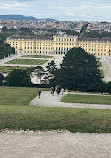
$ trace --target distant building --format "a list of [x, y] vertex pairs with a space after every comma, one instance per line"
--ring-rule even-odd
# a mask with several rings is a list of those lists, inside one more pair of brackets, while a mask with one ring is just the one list
[[39, 37], [32, 37], [26, 36], [28, 37], [12, 36], [7, 38], [7, 43], [11, 45], [10, 46], [15, 48], [16, 53], [27, 54], [35, 53], [46, 54], [67, 54], [65, 53], [71, 49], [71, 48], [76, 47], [80, 47], [84, 49], [84, 50], [90, 54], [97, 55], [109, 56], [111, 52], [111, 39], [103, 38], [104, 39], [96, 38], [90, 38], [86, 39], [82, 38], [78, 38], [77, 36], [72, 36], [62, 35], [64, 36], [59, 35], [57, 36], [53, 36], [53, 38]]

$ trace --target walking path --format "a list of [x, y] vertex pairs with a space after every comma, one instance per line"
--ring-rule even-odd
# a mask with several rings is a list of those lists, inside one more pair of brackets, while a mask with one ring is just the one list
[[47, 132], [40, 132], [36, 133], [32, 132], [25, 133], [25, 134], [20, 132], [16, 132], [14, 133], [0, 133], [0, 158], [111, 158], [111, 134], [84, 134], [65, 132], [67, 133]]
[[[82, 108], [97, 109], [111, 109], [111, 105], [107, 105], [93, 104], [77, 103], [68, 103], [60, 102], [62, 96], [60, 93], [59, 97], [56, 93], [54, 96], [52, 96], [50, 91], [44, 91], [41, 93], [41, 97], [39, 100], [38, 96], [31, 101], [30, 104], [31, 105], [38, 106], [53, 107], [62, 107], [77, 108]], [[99, 95], [101, 94], [96, 94], [80, 93], [74, 93], [72, 94], [76, 94], [91, 95]], [[68, 92], [64, 93], [67, 94], [67, 93]]]

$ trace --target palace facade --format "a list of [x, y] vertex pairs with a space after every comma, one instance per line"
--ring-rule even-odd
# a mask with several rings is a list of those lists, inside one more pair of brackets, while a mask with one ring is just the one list
[[71, 49], [71, 48], [76, 47], [80, 47], [84, 49], [87, 52], [91, 54], [103, 56], [109, 56], [111, 53], [111, 39], [102, 38], [104, 39], [97, 38], [89, 38], [87, 39], [83, 38], [79, 38], [76, 36], [69, 36], [63, 35], [65, 36], [53, 36], [53, 38], [41, 37], [18, 36], [14, 36], [8, 37], [6, 41], [10, 46], [15, 48], [16, 53], [27, 54], [37, 54], [35, 53], [44, 54], [67, 54], [65, 53]]

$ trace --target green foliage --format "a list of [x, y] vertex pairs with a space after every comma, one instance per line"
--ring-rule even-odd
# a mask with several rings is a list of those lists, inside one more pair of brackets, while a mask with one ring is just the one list
[[57, 69], [56, 65], [53, 59], [50, 63], [48, 63], [47, 67], [46, 65], [47, 70], [45, 71], [44, 82], [45, 83], [53, 85], [55, 84], [51, 82], [51, 79], [53, 79], [55, 75], [55, 73]]
[[64, 29], [60, 31], [65, 32], [66, 32], [67, 35], [72, 35], [75, 36], [73, 35], [77, 36], [80, 34], [74, 30], [68, 30]]
[[44, 74], [45, 73], [43, 68], [40, 66], [38, 66], [34, 68], [33, 75], [37, 76], [40, 80], [40, 85], [41, 83], [41, 79]]
[[2, 74], [3, 73], [0, 73], [0, 87], [3, 83], [4, 77]]
[[67, 52], [67, 53], [63, 60], [63, 63], [61, 64], [61, 68], [56, 72], [55, 77], [53, 80], [54, 83], [55, 81], [57, 85], [59, 85], [64, 88], [76, 90], [85, 91], [97, 91], [99, 90], [99, 86], [101, 79], [101, 75], [99, 70], [98, 67], [96, 59], [93, 55], [91, 55], [86, 52], [81, 48], [74, 48]]
[[8, 30], [6, 26], [5, 25], [2, 29], [2, 32], [7, 32]]
[[33, 29], [24, 27], [19, 29], [19, 33], [20, 35], [24, 35], [33, 36], [34, 34], [32, 31], [32, 30]]
[[85, 32], [83, 35], [83, 37], [88, 38], [103, 38], [108, 37], [106, 38], [111, 38], [111, 32], [100, 32], [102, 33], [96, 32]]
[[104, 71], [101, 69], [100, 68], [101, 77], [104, 78]]
[[107, 82], [109, 83], [106, 83], [107, 88], [107, 92], [110, 93], [111, 93], [111, 82]]
[[30, 77], [30, 71], [28, 69], [24, 70], [18, 69], [13, 70], [10, 74], [9, 72], [8, 76], [4, 79], [6, 80], [6, 84], [9, 86], [19, 86], [23, 87], [27, 86], [28, 87], [32, 85]]
[[15, 54], [15, 49], [11, 47], [10, 46], [9, 44], [1, 42], [0, 45], [0, 59], [4, 58], [4, 56], [7, 57], [8, 55]]

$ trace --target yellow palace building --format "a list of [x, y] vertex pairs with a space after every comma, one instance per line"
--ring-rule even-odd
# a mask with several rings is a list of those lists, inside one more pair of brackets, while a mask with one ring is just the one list
[[79, 38], [76, 36], [68, 36], [64, 35], [62, 36], [53, 36], [53, 38], [41, 37], [18, 36], [14, 36], [8, 37], [6, 41], [10, 46], [15, 48], [16, 53], [25, 54], [39, 54], [67, 54], [65, 53], [71, 49], [71, 48], [76, 47], [80, 47], [84, 49], [87, 52], [91, 54], [103, 56], [109, 56], [111, 52], [111, 39], [103, 38], [89, 38], [87, 39], [83, 38]]

